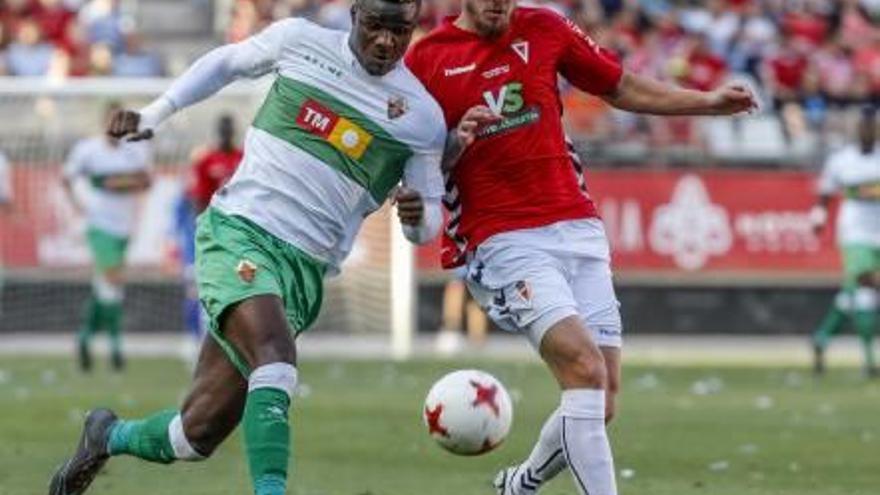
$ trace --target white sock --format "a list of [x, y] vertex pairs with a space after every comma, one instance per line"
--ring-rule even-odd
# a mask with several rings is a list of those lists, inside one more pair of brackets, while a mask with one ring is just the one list
[[579, 493], [583, 495], [617, 495], [613, 458], [605, 427], [605, 394], [604, 390], [584, 389], [563, 390], [560, 410], [562, 447]]
[[561, 443], [561, 427], [562, 421], [559, 408], [548, 417], [543, 426], [539, 437], [528, 458], [520, 465], [510, 481], [512, 493], [516, 495], [530, 495], [536, 493], [540, 486], [553, 478], [567, 466]]

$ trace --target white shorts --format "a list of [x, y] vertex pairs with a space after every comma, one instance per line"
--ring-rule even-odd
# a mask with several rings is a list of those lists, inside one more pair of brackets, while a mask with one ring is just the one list
[[598, 218], [561, 222], [543, 227], [502, 233], [491, 237], [479, 246], [468, 261], [466, 283], [474, 298], [498, 326], [506, 331], [526, 334], [537, 350], [546, 331], [561, 320], [576, 315], [580, 317], [599, 346], [620, 348], [622, 344], [622, 326], [618, 301], [613, 287], [609, 247], [603, 224]]

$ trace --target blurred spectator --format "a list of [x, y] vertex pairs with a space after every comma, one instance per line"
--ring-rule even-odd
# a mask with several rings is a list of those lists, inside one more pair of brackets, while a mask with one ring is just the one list
[[79, 18], [85, 27], [90, 43], [102, 43], [108, 46], [112, 52], [122, 51], [124, 41], [123, 17], [119, 5], [119, 0], [90, 0], [88, 4], [84, 6], [80, 12]]
[[61, 0], [39, 0], [35, 12], [34, 18], [40, 26], [45, 38], [50, 42], [57, 45], [64, 44], [68, 26], [75, 20], [76, 16]]
[[23, 20], [18, 25], [15, 41], [8, 46], [6, 56], [6, 69], [9, 74], [19, 76], [42, 76], [47, 75], [55, 50], [54, 46], [43, 40], [39, 25], [32, 20]]
[[763, 8], [756, 0], [742, 6], [743, 12], [740, 29], [734, 39], [729, 58], [730, 65], [733, 70], [746, 73], [756, 80], [760, 78], [760, 63], [776, 39], [778, 31], [776, 26], [773, 22], [765, 13]]
[[859, 48], [854, 55], [853, 62], [856, 68], [858, 77], [861, 85], [865, 86], [876, 104], [880, 93], [880, 33], [875, 31], [871, 38], [870, 43]]
[[132, 32], [127, 35], [125, 39], [125, 50], [116, 56], [113, 65], [112, 73], [114, 76], [127, 77], [154, 77], [161, 76], [163, 71], [161, 62], [156, 54], [148, 52], [144, 49], [142, 37], [137, 32]]
[[866, 96], [866, 88], [859, 86], [855, 67], [853, 63], [851, 50], [839, 39], [834, 39], [826, 42], [822, 49], [816, 53], [814, 60], [819, 89], [823, 96], [829, 104], [839, 107], [849, 105]]
[[764, 69], [763, 82], [774, 103], [774, 107], [778, 110], [783, 104], [800, 102], [804, 95], [810, 63], [805, 53], [808, 49], [803, 42], [803, 38], [790, 34], [786, 34], [781, 45], [776, 52], [767, 59]]
[[714, 89], [723, 83], [727, 76], [727, 64], [725, 60], [711, 50], [708, 36], [701, 34], [694, 34], [689, 36], [683, 47], [682, 53], [678, 56], [673, 58], [672, 65], [673, 76], [680, 85], [693, 89], [708, 91]]
[[704, 8], [688, 9], [682, 17], [682, 23], [685, 29], [694, 32], [704, 33], [713, 52], [718, 55], [723, 56], [727, 55], [733, 40], [740, 26], [740, 19], [738, 14], [732, 10], [725, 0], [708, 0]]
[[91, 74], [91, 48], [88, 42], [85, 31], [81, 24], [74, 22], [67, 25], [67, 31], [64, 37], [65, 40], [59, 51], [55, 66], [53, 68], [56, 76], [62, 77], [66, 76], [79, 77], [87, 76]]

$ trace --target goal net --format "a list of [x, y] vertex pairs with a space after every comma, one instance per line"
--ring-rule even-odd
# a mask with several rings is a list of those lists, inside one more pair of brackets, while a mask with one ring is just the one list
[[[44, 79], [0, 78], [0, 134], [0, 149], [10, 163], [14, 199], [12, 211], [0, 213], [0, 252], [3, 269], [0, 297], [0, 332], [73, 333], [79, 324], [81, 304], [90, 291], [90, 256], [86, 247], [84, 219], [77, 216], [67, 201], [60, 182], [63, 162], [77, 140], [100, 133], [105, 106], [115, 100], [130, 108], [140, 108], [164, 91], [169, 81], [149, 80], [92, 79], [52, 82]], [[164, 125], [150, 144], [156, 173], [151, 189], [141, 197], [139, 219], [129, 246], [124, 326], [127, 331], [158, 332], [183, 331], [182, 300], [184, 288], [181, 276], [167, 254], [172, 232], [174, 204], [183, 192], [186, 173], [194, 150], [213, 143], [217, 117], [227, 112], [236, 118], [240, 141], [268, 86], [267, 80], [234, 84], [216, 96], [177, 115]], [[313, 331], [343, 334], [387, 335], [389, 350], [403, 357], [408, 351], [415, 309], [412, 248], [395, 233], [399, 231], [387, 207], [368, 218], [341, 276], [327, 280], [323, 310]]]

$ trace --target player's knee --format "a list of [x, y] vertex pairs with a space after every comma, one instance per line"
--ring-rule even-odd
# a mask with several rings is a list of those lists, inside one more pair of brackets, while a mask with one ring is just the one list
[[563, 384], [569, 388], [580, 388], [603, 389], [607, 388], [607, 372], [602, 354], [594, 349], [586, 348], [586, 349], [576, 351], [567, 362], [565, 374], [567, 378]]

